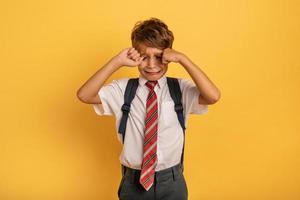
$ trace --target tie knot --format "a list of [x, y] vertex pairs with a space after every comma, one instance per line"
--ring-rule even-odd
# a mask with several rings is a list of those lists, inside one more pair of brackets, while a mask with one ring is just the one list
[[147, 81], [146, 86], [151, 90], [153, 90], [155, 86], [157, 83], [157, 81]]

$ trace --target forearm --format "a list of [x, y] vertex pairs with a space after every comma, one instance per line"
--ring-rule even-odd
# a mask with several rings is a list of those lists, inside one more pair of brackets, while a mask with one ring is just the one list
[[209, 102], [216, 102], [220, 97], [220, 93], [218, 89], [202, 70], [191, 61], [186, 55], [182, 54], [181, 58], [179, 62], [185, 69], [189, 74], [195, 83], [197, 87], [200, 92], [200, 95]]
[[113, 57], [101, 68], [93, 75], [81, 86], [77, 92], [77, 96], [81, 99], [88, 99], [94, 96], [96, 96], [101, 87], [103, 86], [106, 81], [114, 72], [118, 70], [121, 66], [115, 58], [116, 57]]

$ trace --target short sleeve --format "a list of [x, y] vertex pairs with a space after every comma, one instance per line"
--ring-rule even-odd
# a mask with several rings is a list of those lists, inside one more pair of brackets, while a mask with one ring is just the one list
[[128, 79], [122, 79], [118, 80], [114, 80], [110, 83], [106, 85], [102, 86], [98, 92], [99, 97], [101, 101], [101, 104], [92, 104], [95, 112], [96, 112], [96, 114], [101, 116], [104, 115], [114, 115], [114, 116], [118, 115], [121, 111], [121, 107], [124, 102], [124, 95], [125, 89]]
[[185, 116], [189, 114], [198, 114], [198, 115], [207, 113], [208, 111], [208, 105], [204, 104], [199, 104], [198, 100], [199, 98], [200, 92], [197, 87], [191, 80], [185, 79], [178, 79], [182, 93], [182, 101], [184, 109], [184, 114]]

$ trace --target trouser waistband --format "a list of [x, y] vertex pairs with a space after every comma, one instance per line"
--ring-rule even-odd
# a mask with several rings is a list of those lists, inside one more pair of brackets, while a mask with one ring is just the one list
[[[182, 175], [182, 167], [180, 162], [179, 164], [175, 165], [175, 166], [158, 171], [155, 172], [154, 179], [155, 183], [161, 182], [170, 178], [173, 178], [173, 180], [176, 180], [181, 173]], [[134, 183], [139, 182], [139, 178], [140, 176], [141, 170], [133, 169], [128, 167], [121, 164], [122, 170], [122, 175], [129, 178], [131, 183]]]

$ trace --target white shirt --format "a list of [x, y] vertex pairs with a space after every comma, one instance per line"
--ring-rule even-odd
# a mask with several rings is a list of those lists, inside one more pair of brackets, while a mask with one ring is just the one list
[[[173, 166], [180, 163], [183, 145], [183, 131], [178, 120], [177, 115], [174, 109], [174, 103], [170, 95], [166, 77], [165, 75], [159, 79], [157, 84], [154, 89], [157, 96], [158, 110], [158, 122], [157, 145], [157, 165], [155, 171], [159, 171]], [[141, 166], [143, 157], [144, 121], [146, 114], [146, 101], [149, 91], [149, 90], [145, 84], [148, 81], [140, 75], [139, 78], [139, 84], [136, 93], [136, 95], [131, 104], [131, 109], [128, 118], [124, 144], [119, 159], [121, 164], [134, 169], [141, 169]], [[124, 102], [124, 95], [127, 83], [130, 78], [122, 78], [124, 79], [115, 80], [99, 89], [98, 94], [101, 100], [102, 104], [92, 104], [97, 115], [113, 115], [116, 119], [116, 131], [118, 139], [122, 145], [122, 135], [118, 134], [118, 130], [122, 114], [121, 108]], [[208, 110], [208, 105], [203, 105], [198, 103], [199, 95], [200, 93], [195, 84], [191, 80], [178, 78], [180, 87], [182, 92], [182, 97], [183, 111], [186, 127], [189, 114], [205, 114]]]

